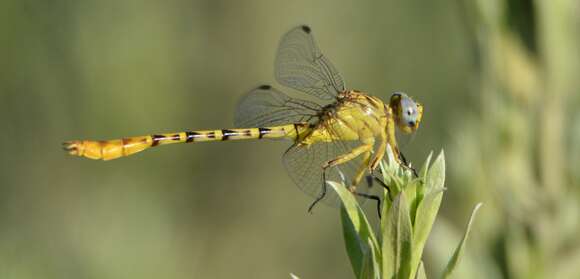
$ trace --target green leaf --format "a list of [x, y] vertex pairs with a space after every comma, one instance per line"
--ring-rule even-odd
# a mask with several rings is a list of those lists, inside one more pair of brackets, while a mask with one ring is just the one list
[[423, 262], [421, 261], [418, 268], [417, 274], [415, 278], [416, 279], [427, 279], [426, 273], [425, 271]]
[[436, 191], [439, 189], [444, 189], [445, 173], [445, 164], [444, 153], [442, 150], [429, 170], [426, 176], [426, 192], [432, 191]]
[[431, 151], [428, 156], [420, 170], [419, 177], [424, 180], [426, 180], [427, 171], [429, 168], [430, 163], [432, 158], [433, 152]]
[[417, 195], [419, 188], [421, 188], [420, 184], [418, 180], [414, 180], [409, 182], [404, 186], [404, 189], [402, 193], [405, 195], [406, 200], [409, 205], [409, 215], [411, 219], [411, 223], [414, 224], [415, 220], [416, 210], [419, 203], [418, 197]]
[[[372, 264], [374, 277], [373, 275], [374, 279], [381, 279], [381, 273], [382, 275], [381, 268], [379, 262], [379, 260], [380, 256], [378, 255], [379, 251], [378, 247], [375, 247], [372, 241], [369, 238], [368, 243], [369, 247], [371, 247], [372, 257]], [[372, 276], [368, 276], [369, 279]]]
[[342, 200], [341, 217], [346, 248], [354, 273], [357, 278], [372, 278], [375, 272], [373, 268], [373, 261], [380, 262], [381, 252], [376, 248], [379, 247], [378, 242], [366, 217], [352, 194], [347, 190], [345, 186], [328, 180], [327, 184], [334, 189]]
[[397, 195], [389, 212], [388, 216], [383, 217], [385, 220], [383, 235], [382, 250], [383, 278], [410, 278], [411, 270], [411, 264], [412, 241], [413, 237], [411, 221], [409, 214], [409, 208], [405, 197], [402, 193]]
[[417, 266], [420, 262], [424, 247], [436, 218], [442, 199], [443, 193], [445, 188], [443, 187], [445, 178], [445, 165], [444, 154], [442, 151], [425, 176], [424, 186], [425, 188], [426, 194], [418, 204], [416, 211], [414, 226], [413, 251], [412, 255], [411, 266]]
[[405, 172], [410, 173], [403, 169], [395, 158], [392, 150], [389, 146], [386, 152], [385, 159], [380, 162], [381, 173], [383, 174], [383, 180], [385, 184], [389, 185], [391, 198], [395, 196], [402, 191], [403, 182], [402, 178], [405, 177]]
[[367, 254], [368, 249], [361, 244], [361, 241], [354, 226], [352, 221], [349, 219], [348, 214], [343, 206], [340, 211], [341, 213], [341, 221], [343, 229], [343, 235], [345, 242], [346, 250], [350, 260], [356, 278], [361, 278], [362, 272], [365, 265], [365, 254]]
[[462, 255], [469, 233], [471, 229], [472, 224], [477, 212], [483, 203], [478, 203], [473, 210], [462, 239], [459, 244], [450, 260], [449, 261], [443, 273], [442, 279], [449, 278], [457, 265]]
[[427, 194], [417, 208], [417, 214], [414, 228], [413, 249], [413, 257], [411, 263], [412, 266], [416, 266], [420, 262], [424, 247], [436, 218], [439, 209], [443, 194], [443, 189], [439, 189], [438, 191]]
[[415, 224], [415, 220], [418, 206], [423, 199], [425, 194], [425, 182], [427, 178], [427, 175], [431, 160], [433, 153], [434, 152], [430, 152], [419, 172], [419, 178], [415, 180], [414, 184], [416, 185], [415, 196], [416, 196], [412, 203], [411, 208], [411, 213], [412, 223]]

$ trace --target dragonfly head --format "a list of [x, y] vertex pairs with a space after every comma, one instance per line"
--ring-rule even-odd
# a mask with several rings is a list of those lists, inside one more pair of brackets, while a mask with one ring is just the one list
[[402, 92], [395, 92], [391, 97], [390, 101], [390, 105], [395, 115], [395, 121], [400, 130], [405, 133], [411, 133], [415, 132], [418, 128], [422, 118], [423, 110], [423, 106], [404, 93]]

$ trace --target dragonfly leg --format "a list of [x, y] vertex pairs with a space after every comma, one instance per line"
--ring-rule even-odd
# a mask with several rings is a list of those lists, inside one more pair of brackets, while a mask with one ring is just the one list
[[372, 175], [371, 179], [374, 181], [378, 182], [378, 184], [382, 186], [388, 194], [389, 199], [392, 201], [393, 199], [391, 195], [391, 192], [389, 187], [383, 180], [378, 177], [374, 175]]
[[326, 196], [327, 189], [326, 178], [326, 169], [323, 169], [323, 172], [322, 176], [323, 180], [322, 187], [321, 191], [319, 195], [311, 204], [308, 209], [308, 212], [311, 213], [315, 205], [320, 201]]
[[381, 217], [381, 199], [377, 196], [364, 193], [354, 192], [355, 195], [359, 196], [364, 198], [373, 200], [377, 202], [377, 212], [380, 219]]
[[334, 159], [328, 161], [321, 167], [325, 170], [331, 167], [337, 166], [338, 165], [343, 164], [355, 158], [364, 153], [363, 163], [361, 168], [353, 179], [352, 184], [349, 188], [349, 191], [354, 193], [356, 187], [364, 175], [369, 161], [370, 155], [372, 148], [373, 144], [363, 144], [351, 150], [351, 152], [341, 155]]
[[364, 153], [363, 161], [356, 175], [352, 181], [350, 191], [353, 192], [355, 188], [360, 182], [368, 169], [369, 164], [371, 155], [370, 151]]
[[372, 144], [363, 144], [351, 150], [351, 152], [341, 155], [340, 155], [333, 159], [328, 161], [323, 164], [322, 168], [325, 169], [339, 165], [347, 162], [357, 157], [361, 154], [365, 152], [370, 152], [372, 149]]
[[378, 166], [386, 151], [387, 145], [387, 136], [386, 132], [383, 131], [380, 136], [380, 142], [378, 147], [376, 151], [376, 155], [373, 159], [370, 165], [370, 170], [371, 172]]
[[[311, 212], [315, 205], [325, 197], [327, 192], [326, 177], [326, 172], [328, 168], [336, 166], [347, 162], [355, 158], [361, 154], [365, 152], [371, 153], [370, 152], [372, 149], [372, 144], [364, 144], [357, 147], [352, 150], [348, 153], [339, 156], [334, 159], [328, 161], [324, 163], [322, 167], [323, 171], [322, 177], [323, 179], [322, 188], [320, 194], [313, 202], [309, 207], [308, 212]], [[349, 191], [354, 192], [354, 187], [350, 186]]]

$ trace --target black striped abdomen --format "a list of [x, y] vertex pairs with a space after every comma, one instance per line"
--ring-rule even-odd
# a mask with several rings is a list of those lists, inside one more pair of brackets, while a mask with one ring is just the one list
[[281, 126], [257, 128], [231, 129], [209, 130], [189, 131], [174, 133], [155, 134], [146, 136], [132, 137], [120, 139], [100, 141], [87, 140], [64, 142], [63, 147], [69, 154], [94, 159], [109, 160], [131, 155], [149, 148], [161, 145], [177, 143], [185, 143], [219, 141], [259, 139], [287, 139], [296, 140], [299, 134], [305, 131], [309, 126], [301, 124], [289, 124]]

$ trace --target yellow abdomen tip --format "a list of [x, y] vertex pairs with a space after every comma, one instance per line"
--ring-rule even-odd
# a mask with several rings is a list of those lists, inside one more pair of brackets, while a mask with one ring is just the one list
[[71, 155], [76, 156], [80, 156], [92, 159], [103, 159], [102, 148], [101, 143], [97, 141], [67, 141], [62, 144], [65, 151], [66, 151]]
[[68, 154], [77, 156], [81, 156], [79, 147], [81, 147], [81, 145], [79, 141], [66, 141], [62, 143], [62, 145], [63, 149], [68, 152]]

